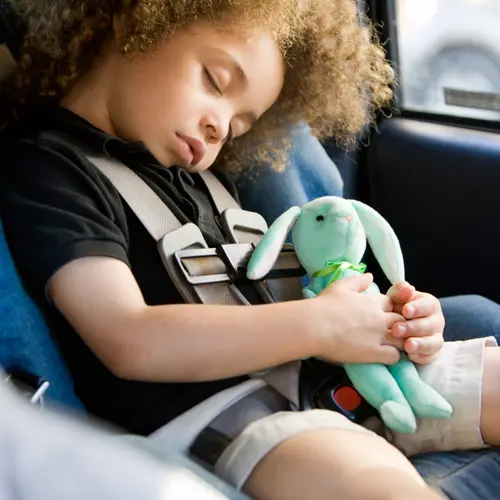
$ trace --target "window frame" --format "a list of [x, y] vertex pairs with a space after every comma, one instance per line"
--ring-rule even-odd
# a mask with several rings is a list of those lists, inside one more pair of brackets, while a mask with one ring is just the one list
[[398, 35], [397, 0], [365, 0], [366, 12], [369, 17], [376, 27], [379, 38], [396, 73], [397, 82], [393, 87], [394, 97], [392, 107], [389, 111], [392, 116], [449, 125], [453, 125], [481, 131], [500, 132], [500, 120], [490, 120], [456, 115], [436, 113], [431, 111], [405, 109], [402, 105], [404, 93], [404, 87], [400, 79], [400, 56], [398, 44]]

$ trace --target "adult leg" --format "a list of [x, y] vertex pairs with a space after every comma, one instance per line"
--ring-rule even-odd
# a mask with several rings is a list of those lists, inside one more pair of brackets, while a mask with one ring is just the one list
[[460, 340], [464, 340], [482, 337], [489, 335], [494, 336], [500, 345], [500, 304], [478, 295], [463, 295], [440, 299], [446, 321], [446, 325], [444, 333], [445, 339], [449, 341]]
[[447, 452], [423, 454], [410, 460], [427, 483], [444, 497], [453, 500], [490, 500], [497, 497], [500, 486], [500, 451], [493, 449], [476, 451]]

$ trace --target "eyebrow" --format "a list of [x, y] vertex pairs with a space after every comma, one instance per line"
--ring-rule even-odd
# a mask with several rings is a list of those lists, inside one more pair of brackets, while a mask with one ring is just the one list
[[238, 62], [229, 55], [229, 57], [231, 61], [231, 65], [232, 65], [235, 72], [242, 85], [247, 85], [248, 83], [248, 78], [245, 72], [239, 62]]
[[[229, 64], [231, 72], [235, 74], [238, 81], [241, 86], [248, 86], [248, 77], [241, 64], [227, 51], [223, 49], [217, 49], [217, 52], [224, 58], [225, 62]], [[248, 117], [251, 124], [255, 123], [259, 118], [256, 113], [251, 112], [246, 114]]]
[[248, 78], [243, 68], [239, 62], [229, 52], [224, 49], [216, 49], [218, 53], [222, 56], [229, 65], [231, 69], [236, 75], [241, 85], [248, 85]]

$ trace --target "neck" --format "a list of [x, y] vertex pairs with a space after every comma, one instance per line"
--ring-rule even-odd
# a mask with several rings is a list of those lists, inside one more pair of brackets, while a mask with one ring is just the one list
[[90, 71], [73, 86], [66, 96], [62, 98], [59, 105], [71, 111], [80, 116], [96, 127], [112, 135], [116, 135], [115, 129], [112, 123], [108, 110], [108, 83], [110, 80], [108, 77], [108, 64], [104, 59], [96, 62]]

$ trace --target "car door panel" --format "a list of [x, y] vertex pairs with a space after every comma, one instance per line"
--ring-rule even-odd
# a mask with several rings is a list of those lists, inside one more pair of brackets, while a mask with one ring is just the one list
[[379, 133], [374, 134], [366, 157], [365, 180], [368, 187], [368, 202], [388, 219], [399, 237], [405, 259], [408, 280], [419, 289], [428, 291], [438, 296], [473, 293], [480, 294], [500, 302], [500, 294], [494, 276], [500, 269], [500, 137], [497, 133], [411, 119], [394, 118], [383, 121]]

